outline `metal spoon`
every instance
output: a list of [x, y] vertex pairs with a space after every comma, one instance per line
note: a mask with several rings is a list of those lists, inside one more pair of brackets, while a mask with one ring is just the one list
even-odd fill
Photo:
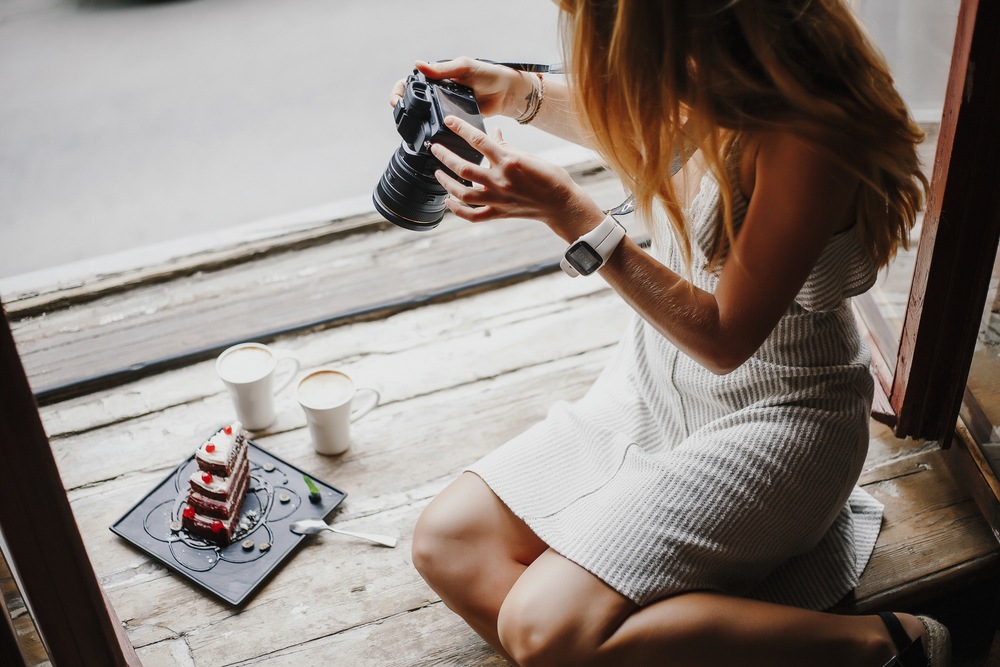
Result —
[[373, 542], [387, 547], [394, 548], [398, 540], [394, 537], [374, 534], [354, 532], [333, 527], [321, 520], [315, 520], [303, 519], [291, 523], [289, 527], [292, 532], [298, 534], [314, 534], [324, 531], [328, 531], [361, 539]]

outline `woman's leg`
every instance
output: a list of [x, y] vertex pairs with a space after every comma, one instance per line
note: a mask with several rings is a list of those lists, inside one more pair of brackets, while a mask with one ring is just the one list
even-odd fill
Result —
[[[890, 636], [877, 616], [856, 617], [833, 615], [710, 593], [685, 593], [640, 608], [584, 569], [551, 550], [499, 500], [479, 477], [466, 472], [428, 505], [418, 521], [413, 538], [413, 564], [442, 600], [498, 651], [520, 665], [669, 665], [673, 667], [715, 665], [851, 665], [881, 667], [894, 653]], [[914, 639], [924, 631], [916, 617], [899, 615], [905, 629]]]
[[[716, 665], [837, 666], [850, 665], [880, 667], [896, 653], [887, 631], [878, 616], [853, 617], [828, 614], [711, 593], [680, 594], [640, 608], [582, 568], [549, 549], [527, 568], [511, 589], [501, 607], [498, 620], [498, 636], [507, 654], [521, 667], [568, 665], [578, 666], [595, 665], [669, 665], [673, 667]], [[921, 621], [911, 616], [899, 615], [911, 638], [923, 633]]]
[[439, 494], [423, 511], [414, 530], [412, 556], [414, 565], [433, 590], [482, 637], [496, 649], [508, 657], [497, 636], [497, 615], [510, 588], [522, 573], [547, 547], [521, 520], [517, 518], [478, 476], [465, 472]]

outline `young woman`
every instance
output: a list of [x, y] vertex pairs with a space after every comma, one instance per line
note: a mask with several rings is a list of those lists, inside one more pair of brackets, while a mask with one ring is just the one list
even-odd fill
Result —
[[417, 67], [431, 78], [447, 78], [474, 88], [484, 115], [505, 114], [598, 149], [623, 180], [653, 230], [650, 253], [629, 239], [565, 171], [450, 118], [449, 127], [486, 155], [486, 163], [477, 166], [436, 145], [434, 156], [473, 187], [438, 172], [455, 216], [476, 223], [510, 217], [538, 219], [575, 248], [566, 261], [570, 275], [597, 270], [637, 313], [604, 372], [581, 401], [554, 405], [547, 418], [466, 470], [425, 509], [415, 529], [412, 559], [428, 584], [494, 648], [518, 665], [946, 665], [948, 632], [934, 621], [903, 614], [852, 618], [822, 613], [855, 586], [877, 538], [882, 506], [856, 486], [867, 450], [872, 377], [847, 300], [868, 289], [908, 235], [927, 188], [914, 150], [923, 135], [911, 120], [886, 68], [841, 0], [562, 0], [569, 82], [466, 59]]

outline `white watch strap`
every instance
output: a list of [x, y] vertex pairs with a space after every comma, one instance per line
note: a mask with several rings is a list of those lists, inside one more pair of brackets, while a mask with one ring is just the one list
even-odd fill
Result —
[[560, 267], [568, 276], [573, 277], [577, 277], [580, 275], [572, 265], [568, 261], [564, 255], [560, 261]]
[[[569, 247], [572, 247], [579, 243], [585, 243], [599, 255], [601, 262], [595, 271], [606, 262], [626, 234], [624, 227], [614, 218], [609, 213], [597, 227], [582, 236]], [[564, 255], [560, 262], [560, 268], [571, 277], [576, 277], [580, 274]]]
[[610, 219], [614, 223], [611, 229], [604, 239], [600, 241], [596, 249], [602, 260], [602, 264], [606, 262], [617, 246], [626, 235], [626, 230], [619, 222], [610, 215], [608, 215], [606, 220]]

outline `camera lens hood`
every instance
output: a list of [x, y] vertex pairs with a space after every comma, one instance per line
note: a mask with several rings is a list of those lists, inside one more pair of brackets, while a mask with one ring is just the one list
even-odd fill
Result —
[[440, 165], [430, 154], [410, 153], [401, 146], [394, 153], [383, 175], [373, 193], [373, 203], [377, 211], [386, 219], [396, 225], [414, 231], [425, 231], [435, 228], [443, 218], [446, 207], [444, 202], [448, 194], [432, 175]]

